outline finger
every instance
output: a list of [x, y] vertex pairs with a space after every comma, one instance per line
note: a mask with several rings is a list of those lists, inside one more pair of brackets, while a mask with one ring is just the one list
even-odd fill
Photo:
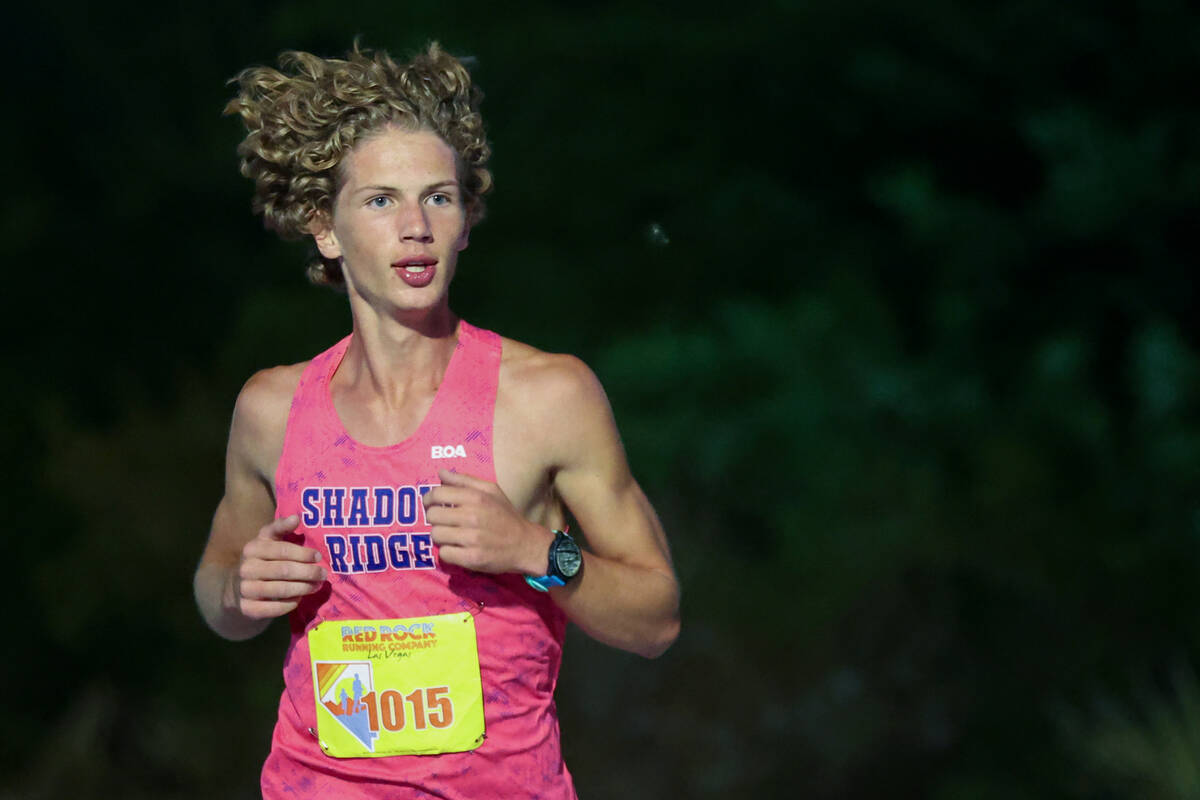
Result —
[[327, 579], [327, 573], [323, 568], [314, 564], [309, 564], [290, 561], [267, 561], [255, 559], [251, 559], [242, 562], [238, 574], [244, 579], [266, 581], [294, 581], [315, 582], [319, 583]]
[[439, 546], [439, 559], [441, 563], [458, 566], [464, 566], [463, 559], [465, 552], [464, 548], [448, 544], [444, 544]]
[[247, 543], [243, 550], [243, 557], [269, 561], [287, 561], [305, 563], [312, 563], [321, 561], [320, 551], [297, 544], [289, 542], [260, 539], [254, 539]]
[[442, 563], [453, 565], [477, 571], [481, 562], [473, 548], [451, 545], [446, 545], [439, 548], [439, 558]]
[[472, 540], [470, 530], [452, 525], [432, 525], [430, 535], [433, 542], [440, 547], [448, 547], [460, 546]]
[[441, 481], [444, 486], [462, 487], [471, 488], [482, 491], [489, 491], [495, 484], [489, 481], [467, 474], [455, 472], [445, 469], [440, 469], [438, 474]]
[[240, 605], [240, 609], [245, 616], [255, 619], [273, 619], [288, 614], [299, 606], [299, 601], [256, 601], [243, 599]]
[[442, 563], [455, 565], [473, 571], [495, 573], [499, 571], [477, 547], [448, 546], [440, 548], [439, 555]]
[[425, 514], [426, 520], [430, 525], [439, 525], [463, 528], [479, 529], [485, 526], [484, 522], [487, 516], [481, 513], [477, 507], [449, 506], [439, 505], [428, 509]]
[[243, 580], [240, 588], [243, 599], [254, 601], [290, 601], [302, 598], [319, 590], [322, 584], [318, 583], [300, 581], [256, 580]]
[[432, 489], [424, 495], [423, 499], [426, 509], [438, 506], [459, 506], [478, 500], [479, 494], [478, 490], [451, 486], [440, 486]]
[[284, 518], [277, 519], [266, 525], [260, 528], [257, 538], [279, 540], [284, 536], [292, 532], [298, 527], [300, 519], [298, 515], [294, 514]]

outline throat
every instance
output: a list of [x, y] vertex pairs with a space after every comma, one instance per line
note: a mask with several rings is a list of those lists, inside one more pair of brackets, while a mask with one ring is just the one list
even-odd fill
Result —
[[411, 337], [405, 342], [378, 343], [372, 348], [369, 338], [355, 335], [329, 383], [330, 398], [335, 412], [347, 434], [361, 444], [374, 447], [389, 447], [403, 442], [414, 436], [434, 408], [439, 391], [451, 366], [457, 346], [457, 335], [441, 338]]
[[388, 447], [400, 444], [414, 436], [432, 410], [437, 396], [436, 387], [408, 391], [400, 398], [393, 398], [389, 401], [377, 393], [368, 396], [364, 393], [355, 392], [350, 386], [340, 391], [331, 391], [334, 410], [347, 434], [358, 443], [371, 447]]

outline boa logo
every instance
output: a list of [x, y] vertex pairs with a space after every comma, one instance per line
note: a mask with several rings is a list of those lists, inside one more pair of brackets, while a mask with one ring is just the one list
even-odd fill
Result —
[[463, 458], [467, 456], [464, 446], [459, 445], [431, 446], [431, 456], [433, 459], [454, 458], [454, 457]]

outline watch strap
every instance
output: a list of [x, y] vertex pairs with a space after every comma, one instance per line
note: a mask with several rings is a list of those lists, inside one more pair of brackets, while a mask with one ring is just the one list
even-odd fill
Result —
[[565, 586], [565, 581], [554, 575], [549, 575], [539, 576], [541, 577], [525, 576], [526, 583], [536, 590], [542, 592], [548, 592], [551, 587], [556, 587]]
[[552, 542], [548, 551], [548, 573], [541, 576], [525, 576], [526, 583], [534, 589], [541, 592], [548, 592], [550, 588], [565, 586], [566, 582], [559, 574], [554, 559], [556, 545], [560, 538], [570, 538], [569, 534], [565, 531], [553, 529], [555, 538]]

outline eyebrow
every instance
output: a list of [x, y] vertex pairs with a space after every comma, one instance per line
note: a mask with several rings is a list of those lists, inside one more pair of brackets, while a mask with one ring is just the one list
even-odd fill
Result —
[[[422, 192], [445, 187], [453, 187], [461, 190], [461, 185], [457, 179], [448, 179], [442, 181], [429, 184], [422, 188]], [[358, 194], [365, 192], [380, 192], [399, 193], [399, 190], [392, 186], [384, 185], [372, 185], [362, 187], [354, 193]]]

